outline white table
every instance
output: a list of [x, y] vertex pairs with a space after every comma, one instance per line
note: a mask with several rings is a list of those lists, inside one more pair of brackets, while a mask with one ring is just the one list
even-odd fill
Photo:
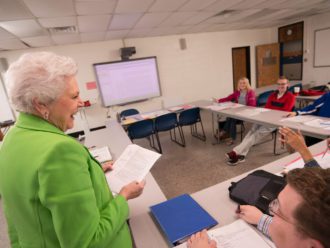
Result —
[[[229, 197], [229, 193], [228, 188], [231, 184], [231, 182], [235, 182], [241, 179], [254, 170], [248, 172], [228, 180], [192, 194], [192, 197], [209, 213], [220, 223], [212, 228], [223, 226], [231, 223], [236, 220], [236, 216], [235, 211], [237, 207], [237, 203], [233, 202]], [[130, 221], [131, 228], [136, 230], [134, 238], [137, 242], [137, 248], [166, 248], [170, 247], [160, 230], [152, 219], [149, 213], [144, 213], [133, 217]], [[295, 153], [258, 168], [274, 173], [278, 173], [282, 171], [284, 166], [300, 156], [296, 153]], [[310, 148], [313, 154], [317, 154], [323, 150], [326, 145], [324, 141], [315, 145]]]

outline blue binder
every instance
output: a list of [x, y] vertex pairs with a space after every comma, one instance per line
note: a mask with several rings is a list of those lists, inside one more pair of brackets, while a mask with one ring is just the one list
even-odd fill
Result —
[[152, 214], [165, 234], [168, 240], [174, 245], [180, 243], [193, 234], [204, 229], [207, 229], [218, 224], [218, 222], [203, 209], [189, 194], [184, 194], [177, 197], [171, 199], [159, 204], [150, 207]]

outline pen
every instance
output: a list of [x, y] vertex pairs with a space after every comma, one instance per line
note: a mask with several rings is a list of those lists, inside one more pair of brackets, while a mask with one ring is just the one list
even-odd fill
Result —
[[323, 159], [326, 153], [327, 153], [329, 149], [328, 145], [322, 156], [322, 160]]

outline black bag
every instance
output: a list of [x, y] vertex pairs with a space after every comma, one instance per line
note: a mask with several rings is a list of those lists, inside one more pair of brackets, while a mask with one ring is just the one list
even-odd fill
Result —
[[255, 206], [263, 212], [269, 214], [268, 209], [270, 202], [277, 198], [278, 194], [282, 191], [286, 184], [285, 178], [273, 174], [263, 170], [256, 170], [242, 179], [237, 182], [231, 182], [232, 185], [228, 188], [230, 198], [236, 202], [244, 205], [246, 204]]

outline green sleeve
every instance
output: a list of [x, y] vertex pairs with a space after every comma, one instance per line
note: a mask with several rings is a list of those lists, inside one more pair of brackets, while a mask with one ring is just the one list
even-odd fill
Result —
[[[61, 247], [109, 247], [109, 245], [126, 222], [128, 215], [128, 205], [124, 197], [120, 196], [108, 200], [101, 208], [97, 206], [96, 195], [101, 192], [95, 192], [90, 173], [91, 168], [88, 167], [88, 161], [89, 157], [86, 151], [84, 151], [80, 145], [69, 142], [61, 142], [52, 149], [49, 153], [45, 155], [45, 160], [38, 173], [38, 179], [40, 188], [39, 193], [41, 204], [48, 208], [52, 216], [52, 220], [57, 237], [60, 243]], [[106, 188], [100, 190], [110, 190]], [[105, 180], [103, 177], [99, 180]]]
[[[10, 220], [10, 215], [5, 214], [6, 218], [7, 222], [8, 233], [10, 242], [11, 244], [11, 248], [20, 248], [20, 246], [18, 240], [18, 235], [16, 229], [12, 223], [11, 218]], [[4, 203], [3, 204], [3, 209], [4, 213], [6, 213], [6, 207]]]

